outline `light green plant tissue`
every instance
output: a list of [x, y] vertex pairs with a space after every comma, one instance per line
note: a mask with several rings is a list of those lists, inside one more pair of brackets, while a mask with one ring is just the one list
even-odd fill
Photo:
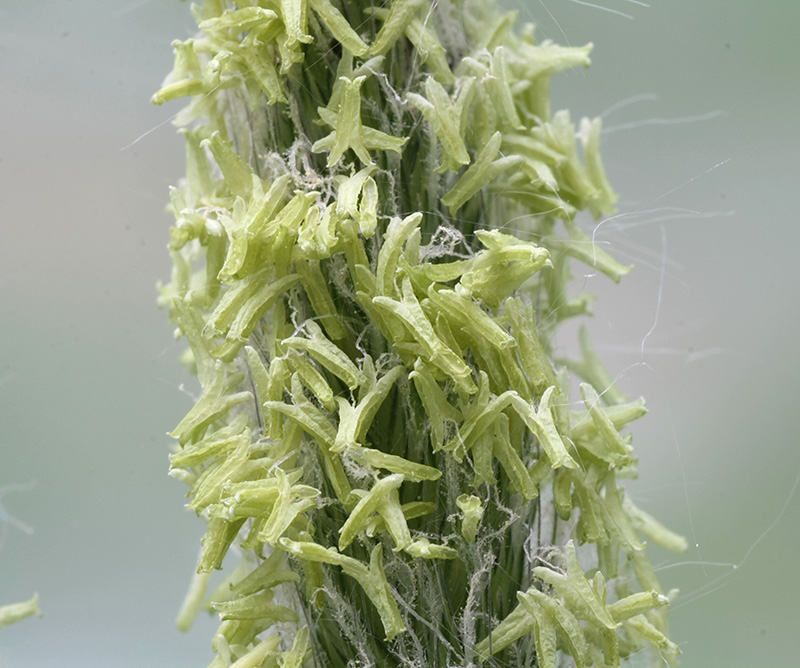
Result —
[[[617, 666], [648, 651], [658, 663], [675, 663], [679, 650], [668, 638], [666, 611], [674, 593], [664, 593], [645, 554], [644, 538], [682, 550], [686, 542], [630, 503], [618, 481], [637, 473], [628, 424], [645, 413], [643, 402], [622, 396], [582, 335], [583, 360], [555, 360], [552, 336], [564, 320], [588, 315], [590, 296], [573, 292], [569, 262], [583, 262], [617, 282], [629, 271], [583, 232], [581, 214], [598, 219], [613, 212], [616, 199], [599, 156], [600, 119], [573, 122], [567, 110], [551, 112], [549, 78], [569, 68], [588, 66], [591, 46], [565, 47], [535, 39], [535, 30], [489, 0], [359, 2], [355, 0], [207, 0], [191, 8], [200, 31], [190, 40], [174, 42], [176, 66], [152, 101], [190, 100], [176, 119], [186, 139], [187, 175], [171, 195], [173, 274], [159, 296], [188, 347], [184, 358], [203, 386], [197, 403], [175, 429], [171, 474], [188, 485], [189, 506], [208, 522], [198, 569], [178, 622], [186, 629], [204, 605], [221, 616], [211, 667], [496, 667]], [[229, 576], [209, 595], [208, 574], [220, 568]]]

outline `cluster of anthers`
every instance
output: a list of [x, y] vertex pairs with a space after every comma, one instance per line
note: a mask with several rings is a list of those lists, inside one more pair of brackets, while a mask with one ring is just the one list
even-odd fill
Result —
[[[617, 479], [636, 474], [630, 435], [620, 430], [645, 412], [643, 402], [622, 397], [583, 336], [581, 361], [554, 360], [552, 336], [561, 321], [589, 313], [590, 296], [569, 294], [570, 258], [584, 262], [617, 282], [628, 269], [591, 242], [575, 220], [582, 209], [597, 218], [612, 211], [615, 199], [599, 157], [600, 121], [582, 121], [577, 132], [566, 111], [550, 114], [549, 76], [588, 63], [590, 47], [568, 48], [534, 40], [532, 25], [515, 30], [516, 14], [500, 12], [490, 0], [206, 0], [192, 9], [201, 31], [194, 39], [174, 42], [176, 63], [154, 102], [189, 96], [192, 103], [176, 117], [186, 137], [188, 176], [172, 193], [172, 281], [161, 288], [161, 300], [190, 346], [185, 358], [199, 378], [203, 393], [176, 429], [171, 474], [189, 485], [189, 507], [208, 521], [196, 576], [178, 621], [185, 628], [203, 605], [221, 614], [212, 667], [460, 666], [611, 666], [651, 645], [668, 664], [680, 653], [667, 636], [665, 595], [643, 550], [642, 537], [679, 550], [685, 543], [625, 498]], [[205, 585], [229, 552], [240, 553], [240, 565], [209, 596]], [[578, 378], [581, 401], [570, 405], [570, 387]]]

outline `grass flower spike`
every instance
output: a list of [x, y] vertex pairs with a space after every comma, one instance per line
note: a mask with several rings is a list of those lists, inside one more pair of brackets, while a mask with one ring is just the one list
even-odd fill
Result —
[[[578, 224], [580, 211], [597, 219], [612, 212], [616, 198], [599, 157], [600, 121], [582, 120], [577, 131], [567, 111], [551, 112], [548, 79], [566, 69], [589, 64], [590, 47], [563, 47], [534, 40], [534, 30], [488, 0], [358, 2], [354, 0], [206, 0], [192, 7], [199, 33], [175, 47], [175, 69], [152, 99], [157, 104], [188, 97], [177, 119], [186, 137], [187, 177], [171, 194], [173, 274], [159, 290], [203, 392], [175, 430], [171, 474], [188, 485], [189, 506], [208, 522], [198, 568], [178, 622], [185, 629], [203, 606], [220, 615], [211, 667], [496, 667], [617, 666], [644, 650], [672, 665], [680, 651], [669, 639], [665, 611], [674, 594], [663, 592], [644, 551], [644, 538], [680, 551], [686, 543], [626, 499], [617, 479], [635, 475], [636, 462], [627, 425], [645, 413], [643, 402], [623, 397], [581, 334], [582, 360], [555, 360], [550, 342], [562, 321], [587, 315], [591, 298], [570, 292], [570, 262], [583, 262], [618, 282], [629, 269], [594, 244]], [[222, 568], [229, 576], [209, 594], [209, 574]]]

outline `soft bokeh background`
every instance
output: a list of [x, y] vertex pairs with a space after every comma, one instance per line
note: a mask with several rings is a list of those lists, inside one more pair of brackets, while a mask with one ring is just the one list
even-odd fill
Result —
[[[619, 216], [596, 228], [596, 239], [637, 268], [613, 290], [602, 276], [579, 276], [599, 297], [590, 331], [625, 393], [647, 396], [650, 413], [634, 430], [642, 477], [627, 487], [637, 503], [689, 538], [692, 548], [684, 557], [653, 550], [664, 584], [683, 590], [672, 616], [674, 639], [683, 647], [685, 667], [796, 666], [800, 612], [800, 493], [792, 494], [800, 473], [797, 410], [800, 228], [797, 218], [800, 86], [800, 4], [793, 0], [650, 0], [595, 0], [595, 6], [564, 0], [518, 0], [523, 16], [540, 24], [540, 36], [575, 45], [594, 41], [594, 66], [554, 80], [554, 107], [569, 107], [575, 116], [605, 114], [605, 155], [611, 180], [622, 194]], [[0, 604], [27, 598], [38, 590], [45, 616], [0, 631], [0, 668], [96, 666], [194, 668], [210, 661], [211, 619], [183, 636], [172, 625], [196, 558], [202, 523], [182, 509], [184, 486], [166, 476], [169, 431], [190, 406], [167, 318], [154, 309], [155, 281], [168, 275], [166, 191], [183, 173], [182, 142], [168, 122], [181, 103], [153, 109], [147, 101], [171, 65], [171, 39], [189, 37], [194, 27], [186, 4], [171, 0], [0, 1], [0, 524]], [[572, 349], [572, 333], [559, 342]]]

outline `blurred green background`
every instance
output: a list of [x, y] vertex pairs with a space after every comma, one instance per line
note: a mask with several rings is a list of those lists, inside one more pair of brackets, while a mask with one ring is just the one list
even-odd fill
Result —
[[[560, 75], [553, 83], [554, 108], [570, 107], [574, 118], [605, 114], [604, 153], [610, 178], [621, 194], [620, 215], [595, 228], [596, 239], [636, 268], [619, 287], [586, 272], [576, 278], [599, 295], [590, 327], [595, 343], [625, 393], [646, 396], [651, 411], [634, 429], [642, 476], [627, 486], [635, 502], [690, 538], [691, 550], [678, 557], [653, 549], [663, 585], [682, 589], [671, 619], [685, 667], [796, 666], [800, 612], [800, 493], [791, 494], [800, 474], [798, 415], [800, 284], [797, 197], [800, 192], [800, 40], [800, 4], [793, 0], [597, 1], [517, 0], [522, 16], [539, 24], [539, 37], [576, 45], [594, 41], [593, 68]], [[0, 528], [0, 603], [22, 600], [38, 590], [45, 616], [0, 631], [0, 668], [95, 666], [195, 668], [210, 661], [210, 618], [183, 636], [173, 624], [196, 558], [203, 523], [183, 509], [184, 486], [166, 476], [169, 431], [191, 405], [170, 327], [155, 306], [155, 281], [168, 276], [166, 189], [183, 174], [183, 142], [168, 122], [181, 103], [155, 109], [147, 102], [172, 64], [171, 40], [193, 34], [188, 5], [176, 1], [61, 0], [0, 1]], [[572, 329], [558, 340], [565, 350], [575, 349]]]

